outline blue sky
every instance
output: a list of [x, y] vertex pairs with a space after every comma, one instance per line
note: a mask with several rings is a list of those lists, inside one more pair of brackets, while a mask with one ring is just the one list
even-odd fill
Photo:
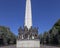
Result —
[[[44, 33], [42, 32], [47, 31], [51, 29], [55, 22], [59, 19], [60, 19], [60, 0], [31, 0], [32, 4], [32, 10], [33, 24], [34, 27], [39, 27], [38, 31], [39, 29], [39, 33]], [[17, 35], [18, 33], [18, 29], [21, 25], [23, 28], [24, 23], [25, 9], [26, 0], [0, 0], [0, 24], [1, 26], [5, 26], [10, 27], [11, 31]]]

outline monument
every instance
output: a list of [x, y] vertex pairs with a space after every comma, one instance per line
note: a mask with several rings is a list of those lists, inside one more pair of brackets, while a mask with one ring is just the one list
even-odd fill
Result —
[[26, 0], [26, 5], [25, 18], [24, 26], [19, 28], [18, 31], [18, 35], [17, 44], [17, 48], [40, 48], [40, 42], [38, 38], [38, 28], [36, 27], [32, 27], [32, 13], [31, 4], [31, 0]]

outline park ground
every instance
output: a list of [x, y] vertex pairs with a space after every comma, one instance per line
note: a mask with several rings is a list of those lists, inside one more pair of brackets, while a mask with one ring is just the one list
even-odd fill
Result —
[[[60, 47], [53, 46], [41, 45], [40, 44], [40, 48], [60, 48]], [[0, 48], [16, 48], [16, 45], [11, 45], [9, 46], [1, 46]]]

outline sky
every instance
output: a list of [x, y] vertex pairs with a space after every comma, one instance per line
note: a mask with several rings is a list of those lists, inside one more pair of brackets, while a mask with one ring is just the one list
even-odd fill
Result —
[[[44, 33], [45, 31], [49, 31], [57, 20], [60, 19], [60, 0], [31, 0], [32, 8], [32, 15], [33, 27], [38, 27], [39, 33], [40, 35], [40, 33]], [[13, 33], [17, 35], [18, 33], [18, 29], [21, 25], [23, 28], [24, 22], [25, 12], [26, 0], [0, 0], [0, 26], [5, 26], [10, 28]]]

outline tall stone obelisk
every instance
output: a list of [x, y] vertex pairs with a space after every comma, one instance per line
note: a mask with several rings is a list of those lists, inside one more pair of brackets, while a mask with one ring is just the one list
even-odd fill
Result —
[[23, 26], [25, 26], [29, 29], [32, 25], [32, 15], [31, 4], [31, 0], [26, 0], [26, 5], [25, 16], [25, 25]]
[[23, 28], [21, 27], [17, 30], [19, 31], [18, 35], [17, 44], [17, 48], [40, 48], [40, 42], [38, 38], [38, 29], [36, 27], [32, 27], [32, 13], [31, 4], [31, 0], [26, 0], [26, 4], [25, 17], [24, 27]]

